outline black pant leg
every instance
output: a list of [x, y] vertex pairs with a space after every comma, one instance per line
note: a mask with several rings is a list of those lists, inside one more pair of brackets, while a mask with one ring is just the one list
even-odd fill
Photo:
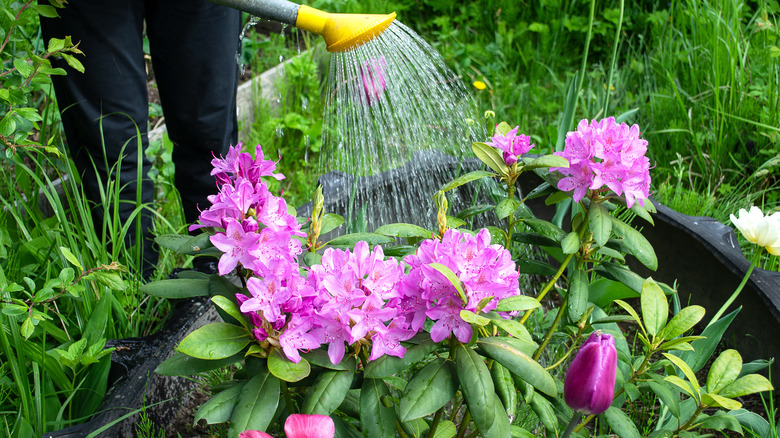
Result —
[[[147, 143], [148, 104], [142, 34], [145, 5], [137, 0], [80, 0], [71, 2], [63, 9], [58, 10], [60, 17], [51, 19], [40, 18], [45, 38], [71, 36], [85, 55], [79, 58], [85, 67], [84, 74], [70, 68], [63, 60], [52, 60], [55, 66], [63, 68], [69, 73], [65, 76], [52, 76], [69, 149], [74, 162], [83, 179], [84, 189], [89, 200], [96, 204], [93, 215], [98, 231], [103, 217], [100, 194], [109, 179], [118, 177], [123, 189], [121, 193], [120, 218], [125, 221], [136, 207], [137, 162], [142, 161], [142, 203], [153, 202], [153, 183], [146, 177], [151, 165], [138, 150], [139, 133], [142, 152]], [[151, 215], [145, 211], [141, 216], [141, 222], [147, 265], [153, 265], [157, 258], [149, 240], [152, 223]], [[127, 243], [133, 244], [135, 230], [134, 226], [129, 229]], [[121, 157], [121, 167], [118, 172], [110, 173]]]
[[181, 195], [186, 219], [189, 223], [195, 222], [199, 213], [197, 207], [208, 208], [207, 196], [216, 192], [216, 185], [210, 173], [213, 156], [225, 155], [228, 146], [237, 142], [236, 93], [239, 73], [238, 56], [240, 47], [241, 15], [239, 11], [202, 0], [147, 0], [147, 27], [154, 71], [157, 80], [169, 137], [174, 144], [173, 158], [176, 168], [176, 186]]

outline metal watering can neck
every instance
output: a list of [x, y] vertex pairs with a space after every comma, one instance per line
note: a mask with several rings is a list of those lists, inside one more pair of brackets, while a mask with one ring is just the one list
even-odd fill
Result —
[[352, 49], [377, 37], [393, 22], [396, 16], [394, 12], [386, 15], [380, 14], [332, 14], [303, 5], [299, 5], [286, 0], [210, 0], [213, 2], [246, 12], [259, 17], [291, 25], [303, 30], [323, 36], [326, 42], [328, 52], [340, 52]]

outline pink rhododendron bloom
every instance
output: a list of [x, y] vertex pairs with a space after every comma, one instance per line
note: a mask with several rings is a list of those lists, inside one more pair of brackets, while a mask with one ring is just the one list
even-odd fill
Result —
[[364, 61], [360, 68], [360, 73], [365, 101], [369, 107], [377, 102], [384, 93], [386, 87], [385, 76], [386, 61], [384, 57], [374, 58]]
[[530, 142], [530, 136], [526, 135], [517, 135], [520, 126], [517, 126], [504, 135], [497, 134], [491, 138], [492, 142], [485, 143], [491, 146], [495, 147], [503, 152], [503, 157], [507, 166], [511, 166], [517, 162], [520, 156], [526, 153], [535, 146], [535, 145]]
[[[335, 425], [333, 421], [329, 416], [320, 415], [292, 414], [286, 418], [284, 430], [287, 438], [333, 438], [335, 435]], [[273, 436], [261, 431], [248, 430], [240, 433], [239, 438], [273, 438]]]
[[578, 203], [591, 190], [601, 190], [604, 186], [618, 196], [624, 196], [629, 209], [635, 202], [644, 205], [644, 199], [649, 197], [650, 178], [649, 173], [649, 161], [645, 155], [647, 148], [647, 141], [641, 139], [638, 125], [617, 124], [614, 118], [610, 117], [597, 121], [580, 120], [576, 130], [567, 134], [564, 150], [554, 153], [567, 159], [570, 164], [570, 168], [550, 168], [550, 171], [557, 171], [565, 176], [558, 183], [558, 189], [565, 191], [573, 191], [573, 200]]
[[234, 270], [239, 263], [246, 266], [254, 265], [255, 259], [251, 252], [255, 250], [259, 247], [259, 243], [260, 235], [253, 232], [247, 233], [239, 222], [235, 220], [229, 220], [225, 233], [218, 233], [210, 237], [211, 243], [223, 253], [219, 260], [218, 267], [219, 275], [225, 275]]
[[301, 359], [299, 350], [306, 351], [320, 347], [321, 343], [320, 339], [312, 334], [313, 324], [311, 318], [300, 318], [293, 315], [285, 330], [279, 338], [279, 342], [282, 347], [285, 354], [292, 362], [299, 363]]
[[614, 342], [614, 338], [610, 335], [596, 331], [590, 335], [587, 341], [581, 346], [579, 351], [569, 367], [564, 384], [564, 397], [567, 405], [576, 411], [589, 415], [597, 415], [607, 410], [613, 401], [617, 366], [617, 354]]
[[[407, 256], [404, 260], [411, 269], [401, 282], [399, 289], [405, 304], [401, 306], [402, 316], [412, 329], [417, 329], [424, 321], [423, 314], [434, 321], [430, 336], [436, 343], [453, 334], [462, 342], [468, 342], [472, 334], [471, 326], [460, 317], [460, 311], [465, 309], [476, 313], [479, 301], [490, 297], [494, 298], [481, 311], [492, 311], [501, 299], [519, 294], [518, 272], [509, 252], [499, 245], [490, 245], [490, 234], [485, 228], [474, 236], [454, 229], [448, 229], [441, 240], [431, 239], [423, 241], [415, 254]], [[456, 275], [463, 286], [466, 302], [464, 303], [456, 288], [432, 263], [436, 263], [446, 266]]]

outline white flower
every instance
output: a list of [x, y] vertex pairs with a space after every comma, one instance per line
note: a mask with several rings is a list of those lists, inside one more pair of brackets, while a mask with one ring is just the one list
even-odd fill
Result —
[[764, 216], [763, 212], [758, 207], [752, 206], [750, 210], [740, 209], [738, 213], [739, 217], [735, 217], [732, 213], [730, 216], [732, 222], [748, 241], [764, 248], [772, 255], [780, 255], [780, 213]]

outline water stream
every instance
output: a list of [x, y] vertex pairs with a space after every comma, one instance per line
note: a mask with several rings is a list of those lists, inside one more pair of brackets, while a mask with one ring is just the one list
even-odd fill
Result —
[[[435, 49], [402, 23], [396, 21], [374, 40], [353, 49], [331, 55], [323, 128], [323, 147], [320, 160], [322, 173], [331, 172], [322, 179], [339, 198], [348, 199], [347, 212], [358, 224], [347, 231], [371, 230], [376, 226], [391, 222], [409, 222], [435, 229], [435, 210], [431, 196], [456, 174], [461, 159], [471, 154], [471, 142], [488, 138], [480, 123], [476, 123], [476, 104], [459, 79], [445, 64]], [[361, 220], [361, 212], [372, 220], [368, 223]]]

